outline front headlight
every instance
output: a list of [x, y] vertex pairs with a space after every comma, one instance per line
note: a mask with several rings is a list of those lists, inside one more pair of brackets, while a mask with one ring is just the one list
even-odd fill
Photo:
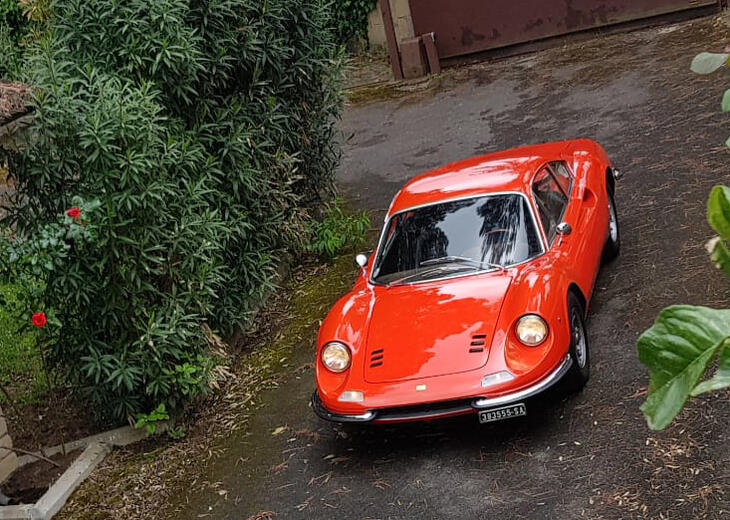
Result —
[[519, 340], [525, 345], [534, 347], [539, 345], [544, 342], [548, 335], [548, 326], [544, 319], [536, 315], [526, 315], [518, 320], [515, 329], [516, 334]]
[[351, 356], [349, 348], [341, 342], [331, 342], [326, 344], [322, 350], [321, 357], [322, 362], [327, 369], [333, 372], [338, 373], [345, 371], [349, 368], [351, 360]]

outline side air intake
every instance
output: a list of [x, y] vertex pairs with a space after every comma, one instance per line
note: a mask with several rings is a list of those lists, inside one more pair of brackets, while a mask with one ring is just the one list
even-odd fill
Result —
[[384, 349], [379, 349], [371, 352], [370, 363], [370, 368], [375, 368], [379, 366], [383, 365], [384, 355]]
[[471, 345], [469, 351], [471, 353], [476, 353], [483, 352], [485, 348], [486, 342], [486, 334], [476, 334], [472, 336]]

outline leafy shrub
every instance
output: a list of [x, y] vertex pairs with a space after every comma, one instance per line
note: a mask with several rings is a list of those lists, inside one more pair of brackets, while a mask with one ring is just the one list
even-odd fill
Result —
[[333, 136], [341, 102], [340, 91], [341, 50], [332, 37], [330, 8], [325, 0], [128, 0], [55, 0], [48, 37], [40, 40], [27, 66], [30, 81], [37, 87], [35, 119], [25, 149], [5, 151], [16, 190], [5, 224], [14, 230], [13, 248], [38, 238], [65, 210], [88, 199], [99, 203], [82, 209], [88, 240], [65, 240], [64, 254], [47, 276], [40, 272], [42, 290], [32, 296], [36, 306], [58, 319], [49, 356], [54, 365], [90, 394], [100, 411], [129, 417], [164, 403], [170, 412], [205, 389], [212, 365], [204, 332], [208, 327], [227, 333], [249, 323], [271, 285], [277, 262], [285, 250], [304, 246], [308, 230], [307, 205], [319, 205], [330, 192], [338, 155]]
[[372, 224], [366, 212], [351, 214], [346, 214], [343, 207], [343, 199], [336, 199], [334, 204], [330, 206], [327, 214], [323, 220], [312, 224], [312, 240], [309, 246], [310, 251], [314, 252], [323, 259], [332, 260], [349, 247], [354, 251], [366, 242], [366, 233]]
[[22, 22], [22, 11], [17, 1], [18, 0], [0, 0], [0, 19], [3, 25], [14, 26]]
[[[681, 410], [690, 397], [730, 387], [730, 310], [687, 305], [675, 305], [662, 310], [654, 325], [638, 338], [638, 351], [641, 362], [649, 368], [651, 378], [647, 400], [641, 408], [651, 429], [661, 429], [666, 428]], [[730, 188], [716, 185], [711, 192], [707, 207], [708, 223], [719, 234], [706, 245], [711, 261], [730, 278]], [[708, 74], [730, 64], [730, 54], [702, 53], [693, 58], [691, 68], [695, 73]], [[722, 110], [726, 112], [730, 111], [730, 88], [723, 95]], [[707, 381], [702, 378], [716, 365], [714, 373]], [[725, 144], [730, 148], [730, 137]]]
[[333, 2], [335, 31], [339, 41], [344, 44], [350, 44], [359, 39], [367, 36], [368, 18], [369, 13], [377, 6], [377, 0], [337, 0]]
[[[18, 383], [13, 385], [12, 398], [20, 402], [34, 402], [47, 390], [46, 378], [43, 369], [43, 364], [36, 345], [35, 336], [30, 333], [21, 331], [21, 323], [15, 313], [17, 305], [17, 297], [22, 291], [18, 285], [10, 285], [0, 284], [0, 385]], [[0, 403], [5, 399], [0, 394]]]
[[16, 77], [19, 71], [21, 62], [20, 53], [20, 43], [21, 37], [24, 32], [26, 21], [17, 0], [0, 0], [0, 78], [11, 77]]
[[23, 37], [27, 23], [26, 17], [23, 15], [23, 11], [18, 1], [19, 0], [0, 0], [0, 27], [6, 28], [12, 39], [17, 43]]
[[47, 0], [0, 0], [0, 78], [19, 79], [21, 75], [22, 64], [25, 47], [32, 41], [39, 37], [39, 27], [50, 15], [50, 7]]
[[136, 416], [135, 428], [140, 429], [145, 428], [149, 434], [154, 434], [156, 431], [158, 422], [167, 420], [170, 418], [168, 413], [164, 404], [161, 404], [149, 413], [138, 413]]

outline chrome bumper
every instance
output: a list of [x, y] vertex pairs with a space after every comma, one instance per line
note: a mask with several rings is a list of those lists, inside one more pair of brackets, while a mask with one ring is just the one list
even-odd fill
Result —
[[376, 414], [372, 410], [358, 415], [349, 415], [332, 412], [325, 407], [320, 398], [317, 391], [315, 391], [312, 396], [311, 402], [313, 411], [321, 418], [332, 422], [353, 423], [364, 423], [372, 421]]
[[474, 409], [482, 409], [515, 403], [536, 395], [546, 390], [558, 382], [568, 371], [574, 362], [568, 353], [563, 361], [547, 376], [536, 384], [513, 393], [507, 394], [492, 398], [478, 398], [474, 400], [473, 405]]
[[332, 422], [349, 423], [396, 422], [411, 420], [428, 420], [463, 413], [475, 412], [484, 409], [517, 403], [543, 392], [553, 386], [566, 374], [573, 364], [572, 358], [568, 354], [555, 369], [539, 382], [531, 386], [515, 392], [491, 398], [478, 397], [469, 402], [469, 399], [461, 400], [431, 403], [430, 409], [417, 412], [399, 412], [407, 407], [401, 407], [371, 410], [362, 414], [354, 415], [341, 414], [328, 410], [321, 401], [317, 391], [313, 393], [311, 402], [313, 411], [321, 418]]

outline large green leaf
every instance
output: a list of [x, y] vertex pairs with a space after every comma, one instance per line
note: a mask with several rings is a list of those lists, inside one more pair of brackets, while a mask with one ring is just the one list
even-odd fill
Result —
[[640, 336], [638, 342], [639, 359], [650, 369], [650, 385], [648, 398], [641, 408], [651, 429], [664, 429], [679, 412], [707, 369], [708, 364], [730, 334], [730, 310], [721, 310], [685, 305], [667, 307], [661, 312], [654, 325]]
[[717, 185], [713, 188], [710, 194], [708, 202], [707, 217], [710, 224], [715, 231], [727, 240], [730, 240], [730, 187]]
[[696, 55], [691, 64], [691, 70], [696, 73], [701, 74], [710, 74], [725, 65], [730, 55], [726, 53], [715, 53], [703, 52], [697, 55]]

